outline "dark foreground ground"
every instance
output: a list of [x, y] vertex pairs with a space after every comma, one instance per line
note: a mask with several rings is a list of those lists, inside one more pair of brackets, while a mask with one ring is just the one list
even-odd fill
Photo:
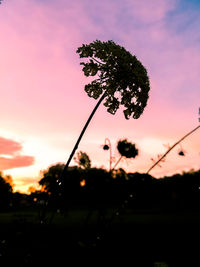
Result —
[[117, 264], [120, 266], [154, 266], [158, 267], [179, 266], [200, 266], [200, 210], [164, 211], [153, 210], [149, 211], [136, 211], [125, 209], [122, 213], [115, 217], [110, 225], [97, 223], [97, 214], [91, 217], [87, 225], [84, 225], [84, 221], [87, 214], [87, 210], [74, 210], [65, 215], [57, 213], [51, 224], [39, 223], [36, 211], [24, 210], [19, 212], [0, 213], [0, 266], [70, 266], [86, 264], [85, 266], [97, 266], [101, 265], [114, 266]]

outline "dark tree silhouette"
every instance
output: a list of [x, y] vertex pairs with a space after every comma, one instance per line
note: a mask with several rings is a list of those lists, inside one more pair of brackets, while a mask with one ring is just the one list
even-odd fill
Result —
[[[80, 191], [81, 191], [80, 182], [82, 178], [82, 174], [83, 170], [75, 166], [73, 167], [69, 167], [68, 170], [67, 175], [63, 177], [62, 182], [60, 178], [63, 171], [65, 165], [59, 163], [49, 167], [46, 171], [43, 172], [43, 176], [39, 183], [42, 187], [46, 194], [42, 193], [41, 197], [44, 202], [44, 206], [39, 213], [39, 218], [41, 223], [51, 223], [55, 215], [55, 213], [58, 209], [61, 211], [68, 211], [75, 204], [79, 202], [81, 196]], [[51, 214], [50, 218], [47, 213], [49, 211]]]
[[60, 197], [64, 200], [70, 200], [74, 199], [79, 198], [80, 186], [80, 182], [83, 176], [84, 170], [76, 166], [70, 167], [68, 168], [68, 172], [67, 174], [62, 181], [59, 179], [60, 175], [62, 172], [65, 165], [63, 164], [58, 163], [49, 167], [46, 171], [43, 172], [43, 176], [39, 182], [39, 184], [43, 187], [43, 191], [45, 191], [51, 198], [51, 202]]
[[89, 211], [85, 221], [85, 225], [87, 225], [92, 215], [96, 210], [98, 213], [97, 223], [103, 223], [104, 219], [105, 219], [106, 209], [109, 205], [109, 199], [112, 194], [110, 190], [110, 184], [112, 180], [110, 173], [103, 169], [95, 168], [90, 168], [85, 174], [86, 184], [84, 190], [84, 199], [86, 204], [87, 202], [87, 207]]
[[12, 186], [8, 183], [6, 182], [6, 178], [2, 178], [4, 177], [2, 175], [0, 171], [0, 209], [3, 209], [8, 208], [9, 205], [12, 197]]
[[58, 164], [60, 163], [53, 165], [48, 168], [47, 170], [43, 171], [42, 177], [43, 176], [39, 182], [39, 183], [43, 188], [43, 190], [49, 193], [53, 193], [57, 191], [60, 184], [59, 185], [60, 181], [59, 179], [61, 172], [62, 174], [63, 167], [64, 169], [64, 164]]

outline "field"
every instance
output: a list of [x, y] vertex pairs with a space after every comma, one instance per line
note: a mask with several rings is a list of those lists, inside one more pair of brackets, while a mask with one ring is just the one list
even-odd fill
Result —
[[[75, 263], [80, 262], [89, 264], [93, 262], [95, 267], [97, 263], [109, 263], [114, 264], [122, 262], [124, 267], [129, 265], [131, 259], [131, 266], [185, 266], [199, 266], [192, 263], [197, 264], [199, 256], [199, 243], [200, 233], [199, 229], [200, 221], [200, 210], [183, 210], [173, 211], [151, 210], [137, 210], [125, 209], [117, 216], [115, 216], [111, 224], [98, 223], [98, 213], [93, 214], [87, 224], [83, 224], [88, 213], [88, 209], [76, 209], [64, 214], [56, 213], [54, 218], [51, 224], [39, 224], [37, 211], [24, 209], [24, 210], [12, 212], [5, 212], [0, 214], [0, 254], [1, 266], [9, 266], [9, 264], [15, 264], [15, 266], [47, 266], [54, 261], [59, 266], [67, 266], [71, 259]], [[110, 209], [107, 213], [107, 219], [111, 216], [112, 212]]]

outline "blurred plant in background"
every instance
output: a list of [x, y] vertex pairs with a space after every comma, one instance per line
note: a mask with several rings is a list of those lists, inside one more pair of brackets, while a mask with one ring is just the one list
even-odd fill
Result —
[[127, 141], [127, 139], [123, 139], [125, 140], [120, 140], [118, 141], [117, 148], [119, 152], [122, 157], [131, 158], [135, 158], [138, 154], [138, 150], [135, 145], [135, 144], [132, 143]]
[[78, 165], [78, 167], [83, 169], [86, 170], [90, 168], [91, 168], [91, 161], [89, 157], [85, 152], [79, 151], [74, 158], [74, 160]]
[[165, 158], [169, 152], [173, 149], [178, 145], [179, 145], [181, 149], [179, 149], [178, 154], [180, 156], [185, 156], [185, 152], [182, 148], [181, 146], [181, 142], [190, 135], [200, 128], [200, 125], [199, 125], [185, 135], [173, 145], [171, 146], [167, 145], [168, 149], [162, 156], [160, 155], [158, 155], [158, 160], [156, 161], [153, 159], [152, 159], [155, 163], [150, 167], [146, 173], [148, 174], [154, 167], [158, 165], [158, 167], [160, 162], [164, 162], [165, 160]]
[[[104, 151], [105, 150], [110, 150], [110, 171], [113, 171], [117, 166], [122, 159], [123, 158], [127, 159], [131, 159], [135, 158], [138, 154], [138, 149], [137, 149], [135, 144], [127, 141], [127, 139], [119, 140], [117, 144], [117, 149], [120, 155], [119, 159], [116, 161], [114, 167], [112, 167], [112, 163], [114, 160], [115, 159], [112, 154], [112, 149], [110, 140], [107, 137], [103, 146]], [[105, 143], [108, 142], [108, 144]]]
[[120, 157], [116, 163], [115, 164], [113, 168], [114, 170], [116, 167], [122, 159], [122, 158], [129, 159], [134, 159], [137, 155], [138, 157], [138, 149], [137, 149], [135, 144], [127, 141], [127, 139], [122, 139], [124, 140], [119, 140], [117, 144], [117, 149], [120, 155]]
[[109, 171], [111, 171], [113, 158], [112, 155], [112, 148], [111, 144], [110, 139], [106, 138], [103, 146], [103, 150], [107, 151], [108, 149], [110, 151], [109, 166]]
[[80, 180], [80, 185], [81, 187], [85, 187], [86, 186], [87, 174], [89, 169], [90, 171], [91, 167], [91, 161], [89, 157], [86, 152], [79, 151], [78, 153], [77, 151], [75, 158], [74, 156], [74, 160], [77, 164], [79, 169], [83, 170], [81, 179]]

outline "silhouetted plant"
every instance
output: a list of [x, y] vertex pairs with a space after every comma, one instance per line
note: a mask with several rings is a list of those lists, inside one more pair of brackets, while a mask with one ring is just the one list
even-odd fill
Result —
[[109, 150], [109, 146], [105, 144], [103, 147], [104, 150]]
[[106, 138], [103, 146], [103, 150], [109, 150], [110, 152], [109, 165], [109, 169], [111, 172], [112, 164], [112, 148], [110, 140], [107, 138]]
[[76, 50], [81, 58], [87, 58], [89, 62], [81, 62], [85, 76], [98, 76], [95, 80], [85, 86], [85, 90], [89, 96], [95, 99], [100, 98], [94, 109], [88, 119], [71, 153], [63, 171], [63, 173], [66, 171], [76, 150], [77, 150], [82, 137], [96, 111], [103, 100], [108, 112], [114, 115], [120, 106], [124, 106], [124, 115], [127, 120], [132, 116], [134, 119], [138, 119], [143, 112], [148, 100], [148, 93], [150, 89], [149, 79], [145, 68], [138, 59], [122, 47], [116, 44], [112, 41], [102, 42], [97, 40], [87, 45], [84, 44]]
[[85, 76], [98, 76], [95, 80], [85, 86], [85, 90], [88, 95], [89, 96], [99, 100], [91, 113], [82, 130], [68, 159], [58, 180], [60, 180], [64, 177], [70, 163], [89, 124], [99, 106], [103, 100], [108, 112], [112, 114], [116, 113], [120, 106], [124, 106], [124, 115], [127, 120], [132, 116], [134, 119], [138, 119], [143, 112], [146, 106], [149, 95], [150, 85], [146, 69], [139, 60], [124, 48], [116, 44], [112, 41], [102, 42], [98, 40], [86, 45], [84, 44], [75, 51], [79, 54], [80, 58], [85, 58], [89, 61], [79, 63], [83, 66], [83, 71]]
[[178, 155], [183, 156], [185, 156], [185, 154], [182, 150], [178, 152]]
[[[163, 154], [163, 156], [159, 157], [159, 159], [148, 169], [147, 174], [157, 165], [162, 161], [164, 160], [164, 159], [171, 150], [179, 144], [187, 137], [197, 130], [198, 129], [200, 128], [200, 125], [196, 127], [191, 131], [185, 135], [172, 146], [170, 147], [169, 148], [166, 153]], [[184, 154], [183, 151], [180, 151], [179, 156], [180, 154], [180, 153], [183, 154]], [[180, 155], [182, 156], [184, 155]]]
[[[118, 141], [117, 145], [117, 149], [120, 155], [120, 157], [115, 164], [113, 168], [112, 167], [112, 160], [115, 158], [112, 155], [112, 148], [110, 140], [107, 137], [103, 146], [104, 151], [105, 150], [110, 150], [110, 171], [113, 171], [119, 163], [123, 157], [128, 159], [133, 158], [135, 158], [138, 154], [138, 150], [135, 145], [135, 144], [132, 143], [127, 141], [127, 139], [121, 140]], [[106, 143], [107, 141], [108, 145]]]
[[138, 154], [138, 150], [135, 145], [135, 144], [132, 143], [127, 141], [127, 139], [123, 139], [125, 140], [119, 140], [117, 146], [117, 148], [121, 156], [123, 156], [127, 158], [135, 158]]
[[114, 43], [113, 41], [104, 42], [98, 41], [98, 40], [88, 45], [82, 45], [77, 51], [81, 58], [88, 58], [90, 62], [81, 62], [85, 76], [98, 76], [98, 78], [85, 86], [85, 90], [89, 96], [95, 99], [99, 98], [102, 93], [106, 93], [104, 105], [108, 107], [107, 111], [114, 115], [120, 105], [125, 106], [124, 112], [125, 118], [128, 119], [132, 116], [136, 119], [140, 117], [147, 103], [149, 88], [149, 81], [146, 70], [138, 60], [122, 47]]
[[127, 139], [123, 139], [125, 140], [119, 140], [117, 146], [118, 151], [120, 155], [120, 157], [116, 163], [115, 164], [113, 168], [114, 170], [119, 163], [123, 157], [128, 159], [133, 158], [135, 158], [138, 154], [138, 150], [135, 145], [136, 144], [127, 141]]
[[180, 149], [178, 151], [178, 155], [181, 156], [185, 156], [186, 152], [182, 147], [180, 143], [179, 146], [180, 144]]
[[[156, 163], [158, 160], [160, 160], [160, 163], [162, 162], [165, 162], [165, 158], [162, 159], [160, 158], [162, 157], [162, 154], [159, 154], [157, 155], [157, 160], [155, 160], [154, 158], [151, 158], [152, 162]], [[160, 164], [157, 164], [159, 167], [162, 168], [162, 166]], [[161, 159], [161, 160], [160, 159]]]
[[75, 158], [74, 156], [74, 160], [78, 165], [78, 167], [86, 170], [90, 168], [91, 168], [91, 161], [88, 155], [84, 152], [80, 151], [81, 152], [77, 152], [77, 156]]

